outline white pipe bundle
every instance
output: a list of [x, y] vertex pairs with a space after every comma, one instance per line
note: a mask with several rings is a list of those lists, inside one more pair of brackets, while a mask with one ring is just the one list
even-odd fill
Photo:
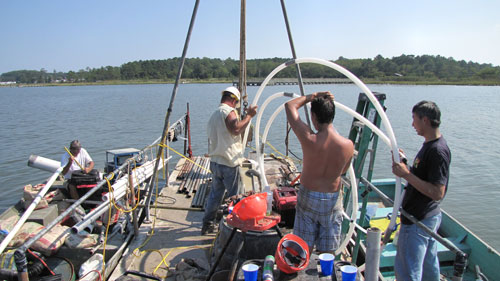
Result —
[[[152, 176], [154, 171], [155, 161], [149, 161], [145, 163], [139, 167], [135, 168], [132, 172], [133, 183], [134, 187], [143, 182]], [[111, 193], [116, 201], [121, 198], [126, 194], [126, 190], [130, 188], [129, 185], [128, 177], [122, 177], [115, 182], [112, 186], [113, 190]], [[103, 201], [107, 201], [110, 200], [110, 193], [106, 193], [102, 198]], [[160, 170], [163, 168], [164, 164], [161, 160], [157, 169]]]

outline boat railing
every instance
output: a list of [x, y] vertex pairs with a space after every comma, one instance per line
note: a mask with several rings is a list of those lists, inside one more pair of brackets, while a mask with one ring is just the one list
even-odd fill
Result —
[[[467, 254], [461, 250], [455, 245], [438, 234], [433, 231], [410, 214], [400, 207], [399, 212], [407, 218], [413, 223], [420, 228], [440, 243], [449, 250], [455, 254], [454, 267], [454, 280], [461, 280], [467, 266]], [[360, 182], [365, 185], [368, 191], [374, 191], [380, 198], [386, 206], [393, 206], [393, 200], [391, 199], [379, 189], [364, 177], [360, 177]]]

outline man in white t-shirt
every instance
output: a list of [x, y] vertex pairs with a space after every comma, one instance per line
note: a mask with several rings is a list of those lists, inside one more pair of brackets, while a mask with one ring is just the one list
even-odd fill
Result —
[[[77, 140], [73, 140], [70, 144], [70, 148], [69, 148], [71, 155], [67, 153], [63, 153], [61, 160], [61, 166], [64, 167], [62, 173], [65, 179], [67, 180], [71, 179], [71, 176], [74, 171], [81, 171], [86, 174], [90, 172], [94, 167], [94, 163], [92, 159], [88, 153], [85, 149], [81, 147], [81, 143]], [[78, 199], [79, 197], [75, 186], [68, 181], [68, 187], [70, 194], [71, 198]]]
[[211, 190], [205, 205], [205, 211], [201, 233], [203, 235], [209, 232], [213, 232], [213, 224], [217, 211], [226, 190], [228, 197], [238, 194], [239, 177], [238, 168], [242, 161], [243, 157], [243, 146], [240, 133], [244, 132], [252, 117], [256, 115], [257, 106], [249, 106], [247, 109], [247, 114], [241, 121], [235, 108], [240, 100], [240, 93], [238, 89], [232, 86], [225, 89], [222, 93], [221, 103], [218, 108], [210, 117], [207, 128], [207, 133], [209, 141], [208, 155], [210, 156], [210, 169], [212, 173], [212, 185]]

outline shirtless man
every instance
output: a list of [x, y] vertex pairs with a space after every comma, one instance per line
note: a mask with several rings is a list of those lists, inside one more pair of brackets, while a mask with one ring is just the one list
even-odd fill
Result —
[[[337, 133], [332, 123], [335, 113], [334, 96], [329, 92], [317, 92], [310, 95], [300, 97], [287, 102], [285, 106], [288, 121], [301, 144], [303, 152], [303, 160], [300, 189], [298, 194], [294, 227], [294, 233], [306, 241], [311, 252], [316, 244], [316, 251], [333, 253], [338, 247], [340, 243], [340, 234], [342, 219], [342, 201], [339, 197], [341, 184], [341, 175], [347, 171], [354, 152], [354, 147], [351, 141]], [[315, 133], [301, 120], [298, 111], [303, 106], [311, 101], [311, 120], [317, 132]]]

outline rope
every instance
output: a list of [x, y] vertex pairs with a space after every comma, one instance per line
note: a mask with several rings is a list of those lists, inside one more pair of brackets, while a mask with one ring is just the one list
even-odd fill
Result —
[[108, 211], [108, 219], [106, 229], [104, 242], [103, 247], [103, 275], [106, 276], [105, 274], [106, 264], [106, 249], [108, 237], [110, 222], [111, 222], [111, 218], [112, 208], [111, 202], [110, 200]]
[[98, 275], [98, 280], [100, 281], [102, 280], [102, 276], [100, 271], [98, 270], [91, 270], [77, 280], [80, 280], [87, 276], [88, 275], [93, 272], [96, 272]]
[[[129, 213], [135, 210], [139, 205], [139, 200], [137, 200], [136, 204], [132, 209], [128, 210], [120, 208], [116, 203], [115, 199], [114, 201], [114, 196], [113, 189], [110, 182], [107, 178], [105, 178], [107, 182], [110, 196], [110, 204], [115, 207], [118, 211], [120, 211], [124, 213]], [[140, 193], [140, 188], [139, 191]]]
[[[164, 263], [167, 267], [168, 268], [169, 266], [165, 260], [169, 255], [169, 254], [175, 250], [192, 249], [199, 249], [211, 247], [211, 245], [205, 245], [201, 246], [195, 245], [193, 246], [182, 246], [174, 248], [173, 248], [170, 250], [169, 251], [162, 260], [163, 261], [159, 264]], [[158, 265], [157, 268], [159, 267]], [[156, 270], [155, 268], [155, 270], [154, 273]], [[215, 242], [215, 239], [214, 240]]]
[[176, 151], [176, 150], [165, 144], [160, 143], [159, 146], [170, 149], [171, 150], [180, 156], [184, 158], [192, 163], [197, 166], [206, 171], [210, 173], [213, 173], [210, 170], [205, 168], [198, 164], [194, 161], [180, 153]]
[[285, 155], [279, 151], [268, 141], [266, 141], [266, 144], [273, 149], [273, 150], [284, 158], [288, 159], [293, 162], [301, 164], [303, 162], [299, 159], [294, 159], [290, 157]]
[[[140, 251], [138, 255], [134, 253], [133, 252], [134, 256], [139, 257], [144, 253], [147, 252], [156, 252], [160, 255], [162, 259], [158, 265], [157, 265], [152, 274], [153, 275], [158, 277], [162, 279], [166, 279], [168, 276], [169, 266], [164, 260], [165, 258], [161, 252], [157, 249], [146, 249], [148, 250], [144, 250]], [[163, 262], [164, 265], [165, 264], [167, 272], [167, 275], [165, 276], [159, 276], [155, 275], [156, 271], [159, 269]]]
[[[294, 159], [286, 155], [285, 155], [279, 151], [268, 141], [266, 141], [266, 144], [273, 150], [284, 158], [285, 158], [295, 163], [301, 164], [303, 162], [297, 156], [292, 153], [296, 158], [297, 159]], [[256, 151], [256, 148], [252, 147], [253, 146], [248, 145], [252, 150]]]

